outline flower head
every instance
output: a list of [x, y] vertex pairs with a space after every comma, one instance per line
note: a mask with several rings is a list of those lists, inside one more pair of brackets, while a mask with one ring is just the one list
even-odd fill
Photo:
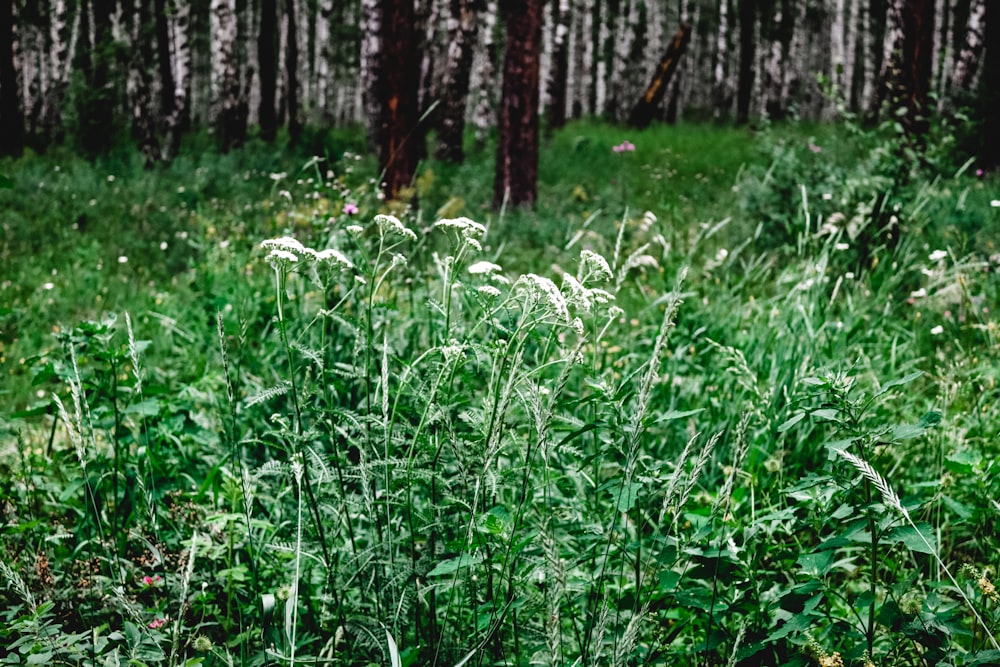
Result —
[[343, 207], [343, 213], [347, 215], [353, 215], [358, 214], [359, 210], [356, 204], [348, 202]]
[[814, 153], [818, 153], [822, 152], [823, 149], [819, 146], [809, 141], [808, 146], [808, 150]]
[[625, 140], [620, 144], [612, 147], [612, 151], [616, 153], [631, 152], [635, 152], [635, 145], [629, 141]]
[[416, 240], [417, 238], [415, 233], [404, 225], [399, 219], [394, 216], [385, 214], [380, 214], [375, 216], [374, 220], [379, 226], [383, 233], [399, 235], [412, 240]]

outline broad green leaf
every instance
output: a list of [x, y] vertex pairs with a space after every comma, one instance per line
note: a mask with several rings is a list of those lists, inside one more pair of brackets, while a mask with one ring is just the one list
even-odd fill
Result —
[[973, 469], [977, 468], [982, 463], [982, 456], [977, 452], [970, 450], [960, 450], [946, 455], [946, 467], [955, 472], [971, 473]]
[[835, 554], [833, 550], [825, 550], [801, 555], [796, 562], [801, 568], [803, 573], [809, 576], [820, 577], [825, 575], [830, 571], [834, 558]]
[[620, 512], [628, 512], [635, 504], [642, 487], [642, 482], [634, 481], [624, 484], [617, 498], [617, 510]]
[[671, 410], [659, 415], [655, 422], [658, 424], [668, 421], [685, 418], [702, 412], [705, 408], [700, 408], [698, 409], [682, 411], [678, 410]]
[[895, 528], [890, 533], [889, 538], [894, 541], [903, 544], [913, 552], [928, 554], [932, 555], [937, 552], [937, 544], [933, 529], [928, 523], [921, 523], [916, 526], [919, 532], [910, 525], [906, 525]]
[[428, 577], [435, 576], [439, 576], [456, 573], [461, 568], [481, 563], [483, 559], [478, 555], [463, 554], [457, 558], [447, 559], [437, 564], [427, 575]]
[[812, 415], [816, 418], [832, 421], [836, 421], [839, 417], [839, 413], [836, 409], [828, 408], [821, 409], [813, 410]]

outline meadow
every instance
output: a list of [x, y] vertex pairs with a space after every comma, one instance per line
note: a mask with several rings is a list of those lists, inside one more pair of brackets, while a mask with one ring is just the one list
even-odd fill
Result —
[[493, 149], [470, 145], [466, 164], [424, 163], [414, 187], [420, 209], [381, 200], [362, 130], [312, 131], [296, 149], [255, 143], [222, 156], [196, 136], [171, 166], [149, 171], [125, 148], [92, 164], [59, 150], [0, 163], [0, 644], [3, 664], [125, 665], [856, 665], [999, 665], [1000, 471], [1000, 180], [958, 157], [946, 132], [918, 154], [892, 127], [792, 124], [739, 129], [693, 124], [634, 131], [578, 121], [543, 145], [537, 209], [491, 212]]

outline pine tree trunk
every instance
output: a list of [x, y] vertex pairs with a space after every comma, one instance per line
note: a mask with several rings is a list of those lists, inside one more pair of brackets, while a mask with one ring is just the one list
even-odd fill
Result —
[[270, 143], [275, 140], [277, 129], [277, 71], [278, 45], [277, 0], [261, 0], [261, 11], [257, 50], [260, 86], [260, 100], [258, 116], [261, 138]]
[[376, 75], [379, 106], [379, 163], [383, 178], [382, 189], [387, 199], [397, 199], [403, 189], [411, 185], [421, 152], [414, 134], [417, 128], [418, 113], [417, 106], [419, 60], [416, 55], [416, 37], [414, 27], [414, 8], [411, 0], [381, 0], [381, 41]]
[[552, 44], [552, 56], [547, 87], [548, 101], [546, 112], [546, 133], [549, 137], [554, 130], [561, 128], [565, 125], [566, 119], [567, 95], [567, 82], [569, 62], [568, 42], [570, 27], [570, 0], [559, 0], [553, 6], [553, 12], [554, 32]]
[[436, 155], [437, 159], [459, 163], [464, 160], [463, 139], [465, 124], [465, 113], [468, 97], [473, 56], [477, 35], [480, 6], [473, 0], [450, 0], [449, 45], [443, 78]]
[[0, 0], [0, 126], [3, 130], [0, 134], [0, 155], [19, 156], [24, 149], [24, 118], [21, 106], [17, 76], [14, 60], [14, 23], [13, 0]]
[[285, 0], [286, 37], [285, 46], [285, 75], [286, 79], [285, 92], [289, 137], [292, 143], [297, 142], [301, 134], [301, 123], [299, 103], [299, 79], [298, 75], [299, 61], [299, 50], [295, 0]]
[[756, 19], [756, 0], [740, 0], [739, 9], [740, 37], [740, 52], [737, 94], [737, 124], [748, 124], [754, 80], [754, 63], [756, 56], [755, 25]]
[[498, 141], [494, 187], [493, 209], [498, 210], [505, 205], [517, 206], [532, 206], [537, 196], [539, 82], [542, 17], [541, 0], [504, 0], [503, 17], [506, 23], [506, 35], [502, 90], [498, 123]]
[[690, 39], [691, 29], [690, 24], [682, 24], [673, 38], [666, 52], [660, 62], [646, 91], [632, 110], [629, 119], [629, 125], [639, 129], [647, 127], [653, 120], [657, 108], [662, 100], [668, 85], [677, 67], [678, 62], [685, 50]]

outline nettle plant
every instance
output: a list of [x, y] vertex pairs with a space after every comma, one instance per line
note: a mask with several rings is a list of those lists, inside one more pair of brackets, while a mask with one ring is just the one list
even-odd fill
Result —
[[[939, 542], [940, 533], [924, 518], [933, 514], [934, 499], [899, 495], [881, 469], [902, 471], [907, 443], [941, 423], [941, 413], [930, 410], [915, 424], [886, 424], [882, 407], [893, 391], [912, 383], [923, 374], [917, 371], [884, 383], [869, 394], [858, 390], [856, 378], [840, 371], [803, 379], [813, 407], [802, 409], [777, 429], [784, 433], [808, 417], [833, 427], [832, 438], [824, 443], [830, 465], [822, 472], [811, 472], [785, 491], [798, 509], [803, 510], [798, 539], [810, 548], [796, 559], [796, 568], [807, 580], [791, 589], [799, 598], [800, 611], [781, 627], [781, 632], [803, 632], [810, 638], [806, 650], [821, 664], [890, 664], [994, 664], [1000, 655], [995, 633], [1000, 626], [996, 591], [986, 572], [967, 563], [946, 563]], [[842, 652], [827, 653], [823, 646], [833, 640], [842, 643]]]

